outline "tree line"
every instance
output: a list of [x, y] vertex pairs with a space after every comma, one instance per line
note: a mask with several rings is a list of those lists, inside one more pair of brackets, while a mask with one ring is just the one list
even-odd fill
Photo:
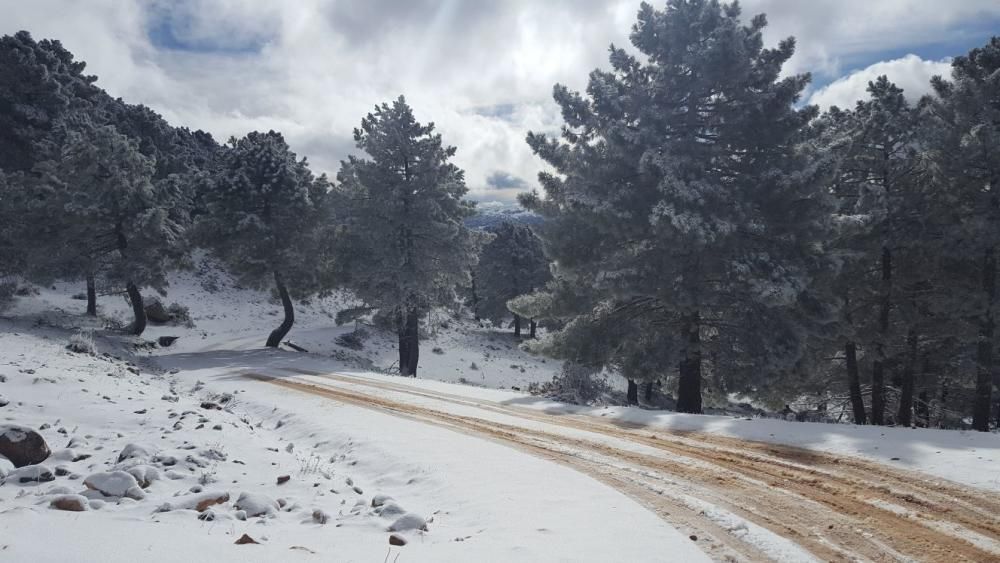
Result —
[[536, 227], [504, 225], [489, 234], [469, 229], [464, 223], [474, 212], [463, 175], [433, 125], [421, 125], [403, 97], [376, 107], [353, 133], [360, 156], [347, 158], [335, 179], [314, 175], [277, 132], [256, 132], [220, 145], [207, 133], [172, 127], [150, 109], [110, 98], [57, 41], [36, 41], [23, 31], [0, 42], [0, 271], [36, 280], [75, 279], [122, 289], [134, 307], [133, 334], [145, 325], [140, 288], [162, 288], [167, 270], [184, 266], [195, 246], [210, 250], [247, 286], [272, 289], [284, 305], [285, 318], [266, 343], [277, 347], [294, 323], [294, 299], [346, 286], [365, 303], [350, 315], [373, 314], [398, 334], [400, 374], [417, 375], [420, 321], [433, 308], [454, 306], [462, 294], [477, 317], [513, 321], [516, 334], [544, 322], [551, 330], [531, 348], [594, 371], [613, 370], [629, 380], [628, 400], [637, 403], [640, 382], [651, 395], [654, 381], [676, 397], [677, 411], [696, 413], [739, 396], [775, 404], [810, 396], [818, 409], [844, 407], [858, 424], [970, 426], [986, 432], [1000, 416], [996, 355], [996, 267], [1000, 227], [1000, 38], [953, 60], [951, 75], [932, 80], [933, 93], [911, 103], [886, 76], [870, 83], [867, 97], [851, 108], [819, 109], [801, 102], [811, 76], [781, 72], [796, 48], [792, 37], [766, 48], [764, 15], [744, 19], [738, 5], [708, 0], [668, 0], [662, 10], [643, 3], [630, 36], [632, 49], [609, 48], [610, 69], [593, 70], [584, 94], [556, 84], [553, 95], [565, 122], [560, 136], [530, 133], [526, 142], [548, 168], [538, 178], [543, 192], [523, 193], [519, 202], [545, 219]]

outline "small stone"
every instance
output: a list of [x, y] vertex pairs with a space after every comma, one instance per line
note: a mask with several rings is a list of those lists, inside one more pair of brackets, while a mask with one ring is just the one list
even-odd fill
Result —
[[235, 544], [239, 545], [252, 544], [260, 544], [258, 542], [248, 535], [245, 532], [240, 538], [235, 541]]
[[326, 524], [329, 520], [329, 515], [321, 509], [315, 509], [312, 514], [312, 518], [314, 522], [321, 524]]
[[290, 480], [290, 476], [288, 475], [285, 475], [277, 477], [277, 485], [282, 485], [286, 483]]
[[389, 535], [389, 544], [395, 546], [404, 546], [407, 544], [407, 540], [403, 536], [394, 533]]
[[698, 541], [698, 536], [693, 534], [689, 536], [689, 539], [693, 541]]

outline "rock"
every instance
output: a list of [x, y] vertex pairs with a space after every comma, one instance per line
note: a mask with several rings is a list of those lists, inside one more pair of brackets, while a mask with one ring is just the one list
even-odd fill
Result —
[[126, 471], [134, 477], [140, 488], [148, 488], [153, 481], [160, 480], [161, 477], [158, 469], [148, 465], [138, 465], [130, 468]]
[[281, 485], [286, 483], [290, 480], [290, 476], [288, 475], [282, 475], [284, 476], [279, 476], [277, 479], [277, 485]]
[[234, 518], [235, 518], [240, 521], [245, 521], [247, 518], [246, 512], [242, 510], [238, 510], [234, 512]]
[[427, 531], [427, 521], [421, 516], [413, 512], [405, 514], [396, 520], [393, 524], [389, 526], [388, 531], [392, 532], [416, 530]]
[[228, 502], [231, 496], [227, 493], [216, 493], [208, 492], [199, 494], [197, 498], [194, 501], [194, 509], [199, 512], [204, 512], [210, 507]]
[[120, 463], [129, 459], [134, 459], [147, 460], [152, 457], [155, 450], [155, 448], [135, 443], [128, 443], [120, 454], [116, 462]]
[[0, 408], [4, 407], [8, 405], [9, 405], [9, 401], [2, 395], [0, 395]]
[[216, 516], [214, 510], [208, 509], [199, 514], [198, 519], [202, 521], [214, 521]]
[[692, 541], [698, 541], [698, 536], [693, 534], [689, 536], [689, 539]]
[[242, 492], [234, 505], [236, 509], [244, 511], [248, 517], [267, 516], [271, 516], [280, 508], [277, 502], [264, 495]]
[[54, 472], [57, 477], [63, 477], [68, 476], [72, 473], [68, 466], [64, 465], [60, 465], [55, 467], [55, 472]]
[[371, 501], [371, 507], [379, 507], [390, 501], [395, 500], [391, 496], [383, 494], [376, 494]]
[[245, 532], [240, 538], [235, 541], [235, 544], [239, 545], [252, 544], [260, 544], [258, 542], [248, 535]]
[[175, 336], [160, 336], [157, 341], [161, 347], [169, 347], [173, 345], [177, 341], [179, 337]]
[[394, 501], [388, 501], [378, 509], [379, 515], [385, 518], [394, 518], [402, 515], [406, 513], [406, 510]]
[[68, 494], [59, 496], [51, 501], [50, 506], [52, 508], [65, 511], [75, 511], [80, 512], [88, 510], [90, 508], [88, 499], [82, 495]]
[[160, 300], [154, 297], [146, 300], [144, 307], [147, 318], [150, 322], [164, 324], [173, 320], [173, 316], [169, 313], [167, 311]]
[[137, 500], [142, 500], [145, 496], [134, 476], [127, 472], [123, 471], [113, 471], [92, 474], [84, 480], [84, 485], [89, 489], [97, 491], [107, 497], [114, 497], [118, 498], [125, 497]]
[[37, 464], [47, 459], [51, 452], [43, 437], [37, 432], [29, 428], [13, 425], [0, 425], [0, 456], [6, 457], [15, 467], [23, 467]]
[[321, 509], [315, 509], [312, 514], [312, 518], [314, 522], [321, 524], [326, 524], [329, 520], [329, 515]]
[[215, 403], [210, 401], [205, 401], [200, 404], [202, 409], [211, 410], [218, 410], [222, 408]]
[[404, 546], [407, 544], [407, 540], [402, 536], [398, 534], [394, 533], [389, 535], [389, 544], [395, 546]]
[[52, 472], [45, 465], [27, 465], [16, 469], [12, 471], [4, 477], [4, 482], [12, 482], [17, 484], [40, 483], [54, 481], [55, 477]]

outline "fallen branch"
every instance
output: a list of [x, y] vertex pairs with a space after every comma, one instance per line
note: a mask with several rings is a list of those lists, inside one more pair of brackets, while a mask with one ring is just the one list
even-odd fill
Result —
[[308, 353], [308, 350], [297, 345], [291, 342], [286, 340], [283, 344], [294, 350], [299, 352]]

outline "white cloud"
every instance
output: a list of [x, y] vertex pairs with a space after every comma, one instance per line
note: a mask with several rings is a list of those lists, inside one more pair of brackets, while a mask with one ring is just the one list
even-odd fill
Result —
[[809, 99], [809, 103], [817, 105], [824, 110], [834, 105], [846, 109], [852, 108], [858, 100], [867, 98], [867, 85], [881, 75], [885, 75], [899, 87], [903, 89], [905, 97], [913, 103], [922, 96], [931, 92], [930, 80], [934, 75], [949, 76], [950, 64], [949, 60], [937, 61], [924, 60], [915, 55], [911, 54], [898, 59], [879, 62], [845, 76], [818, 90]]
[[[446, 142], [458, 147], [456, 163], [467, 170], [467, 183], [478, 197], [512, 194], [487, 188], [487, 177], [498, 170], [533, 183], [542, 164], [523, 142], [527, 131], [557, 131], [561, 121], [550, 92], [556, 81], [575, 89], [584, 89], [590, 69], [607, 66], [607, 44], [626, 45], [639, 0], [509, 0], [497, 3], [468, 0], [143, 0], [0, 0], [0, 35], [27, 28], [36, 38], [58, 38], [100, 78], [99, 84], [115, 96], [151, 106], [174, 124], [208, 130], [221, 140], [256, 129], [279, 129], [297, 152], [308, 157], [317, 170], [335, 174], [340, 160], [353, 150], [352, 130], [375, 104], [406, 94], [420, 121], [435, 121]], [[814, 70], [833, 78], [860, 55], [954, 36], [959, 23], [1000, 17], [1000, 4], [993, 0], [968, 0], [946, 3], [935, 0], [743, 0], [745, 15], [766, 11], [772, 24], [764, 38], [770, 45], [786, 35], [797, 35], [799, 48], [789, 71]], [[168, 21], [176, 39], [202, 48], [217, 46], [219, 53], [163, 49], [146, 34], [152, 17]], [[482, 111], [490, 107], [503, 107], [505, 111]]]

